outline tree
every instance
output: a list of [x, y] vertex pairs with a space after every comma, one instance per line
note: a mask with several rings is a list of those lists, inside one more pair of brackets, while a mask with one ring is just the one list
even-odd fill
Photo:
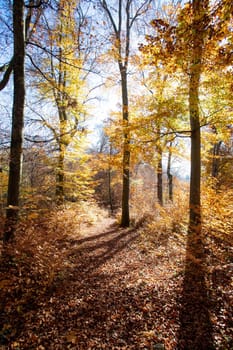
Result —
[[187, 3], [178, 13], [177, 22], [161, 19], [156, 19], [151, 22], [156, 31], [155, 36], [147, 36], [147, 39], [150, 44], [145, 48], [146, 53], [150, 55], [150, 63], [155, 65], [162, 64], [171, 72], [179, 71], [187, 74], [188, 92], [189, 116], [190, 122], [191, 156], [190, 203], [190, 232], [195, 231], [200, 233], [201, 215], [200, 189], [201, 179], [201, 127], [199, 105], [199, 96], [200, 80], [203, 69], [203, 56], [205, 51], [206, 39], [208, 33], [209, 23], [209, 1], [204, 0], [200, 1], [193, 0], [191, 3]]
[[[0, 66], [0, 73], [1, 77], [0, 84], [0, 91], [2, 91], [7, 85], [11, 76], [12, 70], [13, 72], [13, 60], [12, 53], [13, 49], [12, 48], [13, 44], [12, 42], [13, 38], [12, 27], [11, 21], [12, 23], [12, 7], [9, 2], [5, 2], [5, 5], [1, 4], [1, 15], [0, 19], [1, 23], [0, 36], [0, 41], [2, 57], [6, 56], [5, 63]], [[3, 56], [3, 53], [6, 53], [8, 48], [10, 48], [11, 52], [8, 56], [7, 54]], [[8, 58], [11, 57], [10, 59]]]
[[[155, 169], [157, 179], [156, 183], [157, 201], [162, 206], [164, 202], [163, 159], [168, 156], [168, 161], [170, 185], [170, 193], [172, 185], [171, 164], [171, 149], [170, 145], [177, 136], [176, 133], [179, 127], [181, 130], [187, 122], [187, 109], [184, 102], [183, 91], [176, 83], [177, 76], [175, 77], [167, 71], [165, 66], [156, 67], [156, 71], [144, 65], [145, 73], [143, 73], [141, 83], [144, 88], [141, 93], [141, 98], [138, 98], [138, 91], [135, 97], [135, 106], [136, 110], [135, 117], [132, 118], [132, 137], [137, 145], [137, 150], [142, 157], [144, 157], [144, 161], [149, 162]], [[140, 62], [144, 61], [142, 56]], [[140, 104], [143, 99], [143, 106]]]
[[51, 45], [58, 45], [58, 60], [59, 58], [58, 66], [54, 65], [52, 56], [51, 58], [52, 62], [51, 67], [53, 97], [55, 101], [59, 117], [59, 131], [56, 137], [58, 145], [59, 153], [58, 157], [56, 195], [58, 203], [63, 203], [64, 198], [65, 168], [65, 155], [67, 148], [76, 134], [77, 134], [81, 115], [84, 112], [80, 102], [80, 85], [82, 85], [79, 76], [80, 70], [78, 69], [71, 68], [71, 65], [81, 66], [81, 61], [75, 57], [77, 54], [77, 47], [75, 48], [72, 42], [75, 41], [75, 37], [77, 34], [75, 33], [74, 10], [74, 0], [68, 3], [65, 1], [61, 1], [58, 13], [58, 23], [55, 29], [58, 33], [58, 37], [52, 35], [52, 40]]
[[201, 227], [201, 192], [200, 188], [201, 184], [201, 136], [200, 123], [199, 100], [199, 90], [201, 74], [202, 72], [204, 43], [205, 37], [207, 33], [206, 29], [208, 25], [207, 19], [209, 0], [192, 0], [192, 9], [193, 17], [191, 27], [192, 32], [191, 41], [190, 63], [189, 74], [189, 109], [191, 133], [191, 167], [190, 190], [190, 201], [189, 203], [190, 207], [189, 230], [191, 232], [200, 233]]
[[171, 168], [172, 152], [172, 148], [173, 142], [171, 141], [169, 145], [168, 153], [167, 170], [168, 188], [168, 197], [171, 202], [173, 201], [173, 176], [171, 172]]
[[[33, 72], [37, 78], [36, 86], [40, 95], [46, 100], [51, 102], [57, 113], [57, 117], [40, 116], [41, 122], [52, 134], [52, 138], [55, 142], [57, 147], [56, 186], [56, 199], [58, 204], [62, 204], [65, 197], [65, 185], [70, 174], [65, 168], [67, 153], [78, 144], [80, 146], [86, 133], [81, 123], [85, 121], [86, 111], [84, 106], [86, 102], [85, 99], [84, 78], [82, 72], [83, 63], [82, 44], [83, 30], [86, 23], [76, 10], [76, 1], [60, 1], [56, 13], [56, 17], [49, 24], [49, 20], [45, 21], [45, 27], [47, 48], [44, 59], [37, 63], [32, 60]], [[38, 77], [41, 79], [38, 84]]]
[[[0, 88], [4, 88], [9, 80], [12, 69], [13, 71], [13, 81], [14, 89], [13, 100], [12, 123], [10, 157], [8, 187], [6, 222], [4, 236], [4, 241], [7, 242], [13, 237], [19, 214], [19, 199], [22, 159], [23, 130], [24, 124], [25, 83], [25, 73], [24, 69], [25, 61], [25, 37], [30, 37], [31, 31], [30, 26], [34, 8], [40, 8], [44, 1], [38, 1], [30, 0], [28, 5], [25, 5], [23, 0], [15, 1], [13, 3], [13, 39], [14, 45], [13, 52], [13, 56], [7, 68], [2, 81], [3, 85]], [[28, 8], [26, 19], [24, 16], [24, 10], [25, 6]]]
[[118, 0], [118, 6], [114, 7], [110, 2], [108, 4], [106, 0], [100, 0], [100, 3], [106, 14], [110, 22], [113, 32], [112, 37], [112, 41], [114, 56], [118, 64], [121, 80], [122, 106], [123, 132], [123, 156], [122, 169], [123, 175], [122, 184], [122, 206], [121, 227], [128, 227], [130, 223], [129, 203], [130, 187], [130, 135], [129, 112], [128, 80], [128, 71], [130, 54], [131, 32], [134, 24], [138, 18], [146, 12], [152, 0], [147, 0], [136, 3], [130, 0]]
[[[229, 18], [230, 3], [219, 2], [216, 7], [218, 9], [213, 14], [217, 23], [214, 28], [214, 22], [210, 22], [210, 16], [209, 1], [197, 1], [193, 0], [192, 5], [192, 28], [190, 61], [189, 76], [189, 105], [190, 115], [191, 137], [191, 170], [190, 193], [190, 232], [195, 232], [200, 233], [201, 216], [200, 201], [201, 157], [201, 147], [200, 130], [201, 126], [200, 119], [200, 104], [199, 95], [201, 75], [204, 70], [212, 67], [213, 63], [209, 60], [207, 55], [216, 56], [216, 52], [223, 50], [221, 43], [226, 34], [229, 30], [228, 22]], [[215, 144], [213, 151], [213, 166], [212, 170], [216, 175], [220, 144]], [[229, 34], [226, 47], [228, 48], [224, 53], [225, 66], [229, 62], [228, 53], [229, 48], [228, 41], [231, 36]], [[214, 62], [218, 65], [220, 60], [215, 57]], [[210, 35], [211, 29], [214, 33]], [[220, 10], [221, 15], [218, 14]], [[232, 12], [232, 3], [231, 10]]]
[[23, 138], [22, 134], [23, 130], [24, 108], [25, 94], [24, 71], [25, 50], [24, 31], [24, 0], [15, 0], [13, 3], [13, 20], [14, 42], [13, 70], [14, 88], [12, 122], [11, 146], [10, 155], [10, 163], [9, 176], [8, 189], [7, 208], [6, 227], [4, 235], [4, 241], [7, 242], [13, 237], [14, 229], [18, 219], [19, 207], [19, 190], [20, 186], [21, 164], [22, 148]]
[[[231, 70], [230, 66], [220, 65], [220, 67], [216, 64], [214, 71], [210, 71], [204, 72], [202, 79], [201, 93], [202, 97], [202, 110], [204, 109], [206, 117], [205, 119], [206, 125], [203, 129], [202, 155], [204, 168], [203, 176], [206, 177], [212, 176], [213, 180], [212, 185], [217, 191], [225, 182], [229, 184], [231, 180], [230, 169], [231, 157], [227, 150], [229, 144], [231, 139], [231, 127], [233, 122], [232, 109], [232, 91], [231, 93], [233, 79], [232, 74], [228, 74]], [[228, 168], [228, 164], [230, 173], [226, 174], [224, 170]], [[217, 80], [219, 84], [215, 84]]]
[[107, 125], [104, 130], [100, 128], [98, 135], [98, 142], [92, 145], [91, 149], [89, 151], [91, 155], [91, 162], [92, 172], [95, 174], [94, 177], [96, 183], [95, 190], [95, 196], [98, 202], [102, 205], [109, 208], [109, 213], [112, 215], [116, 209], [119, 209], [120, 205], [120, 192], [119, 165], [117, 160], [118, 156], [117, 153], [119, 153], [114, 146], [113, 141], [110, 134], [111, 132], [111, 125]]

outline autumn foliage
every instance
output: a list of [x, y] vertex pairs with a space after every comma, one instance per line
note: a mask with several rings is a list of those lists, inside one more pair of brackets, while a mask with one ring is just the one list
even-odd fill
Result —
[[[154, 2], [150, 0], [88, 1], [31, 1], [13, 0], [13, 14], [10, 2], [0, 4], [1, 44], [6, 52], [1, 56], [0, 77], [1, 105], [0, 148], [0, 346], [1, 350], [127, 349], [136, 350], [233, 350], [233, 311], [232, 307], [233, 267], [233, 186], [232, 49], [233, 41], [232, 20], [233, 6], [230, 0], [205, 0]], [[11, 101], [14, 107], [11, 119]]]

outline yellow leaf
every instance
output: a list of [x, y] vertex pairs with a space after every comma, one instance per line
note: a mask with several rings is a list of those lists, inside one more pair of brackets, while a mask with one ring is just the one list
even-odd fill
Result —
[[29, 221], [30, 219], [34, 219], [38, 218], [39, 214], [35, 212], [28, 215], [28, 217]]
[[77, 336], [75, 332], [73, 331], [71, 331], [66, 334], [66, 338], [69, 343], [76, 344], [77, 342]]

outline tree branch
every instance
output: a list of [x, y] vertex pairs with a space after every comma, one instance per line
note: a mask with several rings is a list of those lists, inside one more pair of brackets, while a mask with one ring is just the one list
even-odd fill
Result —
[[[152, 0], [145, 0], [140, 7], [139, 7], [131, 21], [130, 26], [130, 30], [132, 26], [135, 21], [143, 12], [145, 13], [149, 7], [150, 3], [151, 5]], [[146, 5], [146, 7], [143, 11], [143, 9]]]
[[29, 5], [28, 3], [27, 5], [24, 1], [24, 4], [25, 8], [31, 9], [36, 8], [38, 8], [42, 6], [43, 5], [47, 5], [49, 2], [49, 0], [38, 0], [37, 4], [36, 2], [35, 4], [34, 1], [30, 1]]
[[117, 37], [118, 39], [119, 33], [119, 32], [116, 25], [111, 13], [105, 0], [101, 1], [102, 6], [107, 13], [109, 18], [114, 30], [115, 34]]
[[14, 59], [12, 58], [8, 65], [8, 66], [1, 81], [0, 82], [0, 91], [4, 89], [8, 82], [10, 78], [10, 76], [13, 70], [14, 63]]

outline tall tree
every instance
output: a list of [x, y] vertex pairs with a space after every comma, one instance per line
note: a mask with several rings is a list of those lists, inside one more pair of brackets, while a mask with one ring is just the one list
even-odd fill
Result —
[[122, 207], [121, 226], [126, 227], [130, 226], [129, 200], [130, 190], [130, 136], [129, 113], [128, 79], [128, 73], [130, 53], [131, 35], [132, 29], [134, 24], [139, 17], [146, 12], [152, 0], [137, 1], [127, 0], [119, 0], [115, 7], [111, 1], [101, 0], [99, 1], [106, 14], [110, 22], [113, 32], [113, 41], [112, 39], [114, 54], [118, 64], [121, 80], [122, 109], [123, 129], [123, 157], [122, 170], [123, 174], [122, 201]]
[[78, 131], [80, 116], [83, 113], [80, 102], [80, 85], [82, 85], [80, 79], [80, 68], [73, 68], [74, 66], [78, 67], [81, 66], [81, 61], [78, 56], [78, 48], [75, 44], [78, 36], [78, 30], [75, 34], [75, 21], [74, 17], [75, 5], [75, 1], [68, 2], [66, 1], [60, 1], [58, 16], [58, 22], [55, 29], [59, 35], [52, 35], [52, 40], [51, 45], [57, 45], [58, 49], [58, 56], [59, 62], [55, 64], [52, 56], [50, 68], [51, 68], [53, 97], [58, 111], [59, 121], [59, 129], [58, 136], [56, 133], [56, 138], [58, 145], [59, 152], [58, 157], [57, 176], [56, 195], [58, 203], [62, 203], [64, 199], [65, 169], [65, 155], [67, 148]]
[[[12, 122], [10, 156], [9, 173], [8, 186], [7, 203], [6, 222], [4, 236], [4, 241], [7, 242], [13, 237], [19, 214], [19, 199], [20, 185], [22, 161], [21, 162], [22, 154], [24, 119], [25, 89], [25, 36], [29, 37], [31, 33], [30, 26], [34, 8], [40, 8], [43, 3], [42, 0], [38, 1], [30, 0], [27, 6], [23, 0], [13, 0], [13, 56], [7, 68], [3, 78], [1, 88], [4, 88], [9, 80], [12, 69], [13, 71], [13, 84], [14, 88], [13, 99]], [[24, 14], [25, 5], [28, 9], [26, 16], [25, 18]]]
[[177, 22], [161, 19], [155, 19], [152, 24], [156, 31], [155, 36], [148, 36], [147, 38], [151, 45], [146, 48], [147, 53], [153, 52], [151, 63], [158, 65], [159, 62], [166, 66], [172, 72], [184, 72], [186, 76], [189, 111], [191, 146], [191, 168], [190, 191], [190, 217], [189, 232], [200, 232], [201, 226], [201, 205], [200, 201], [201, 167], [201, 132], [199, 91], [201, 75], [204, 66], [203, 57], [205, 53], [207, 38], [210, 26], [209, 5], [209, 0], [202, 0], [200, 1], [194, 0], [185, 4], [183, 8], [178, 11]]
[[192, 0], [192, 7], [193, 17], [191, 27], [192, 28], [191, 41], [189, 77], [189, 109], [191, 133], [191, 167], [190, 190], [190, 209], [189, 228], [190, 232], [200, 233], [201, 227], [201, 201], [200, 203], [201, 192], [200, 188], [201, 184], [201, 136], [200, 123], [199, 100], [199, 89], [202, 70], [202, 64], [204, 44], [205, 37], [207, 33], [208, 22], [208, 10], [209, 0]]
[[56, 199], [58, 204], [62, 204], [65, 197], [65, 186], [68, 173], [65, 168], [67, 153], [73, 147], [75, 143], [80, 145], [81, 141], [85, 135], [82, 123], [86, 114], [84, 106], [86, 97], [85, 95], [84, 82], [85, 78], [82, 70], [83, 64], [83, 48], [82, 46], [83, 32], [86, 23], [77, 9], [77, 0], [68, 1], [61, 0], [58, 5], [55, 15], [57, 16], [51, 20], [49, 15], [44, 24], [45, 26], [47, 50], [44, 53], [44, 58], [39, 62], [31, 61], [34, 67], [33, 72], [37, 78], [35, 84], [38, 88], [40, 97], [43, 96], [43, 98], [52, 103], [56, 110], [56, 117], [40, 116], [42, 124], [51, 132], [56, 143], [57, 151], [56, 182]]
[[24, 24], [24, 0], [14, 0], [13, 5], [13, 21], [14, 43], [13, 74], [14, 92], [13, 101], [12, 124], [11, 144], [10, 155], [9, 181], [8, 186], [7, 210], [6, 227], [4, 238], [5, 242], [10, 240], [14, 232], [14, 227], [17, 222], [19, 210], [19, 191], [20, 185], [21, 163], [23, 136], [24, 105], [25, 97], [24, 66], [25, 55]]

